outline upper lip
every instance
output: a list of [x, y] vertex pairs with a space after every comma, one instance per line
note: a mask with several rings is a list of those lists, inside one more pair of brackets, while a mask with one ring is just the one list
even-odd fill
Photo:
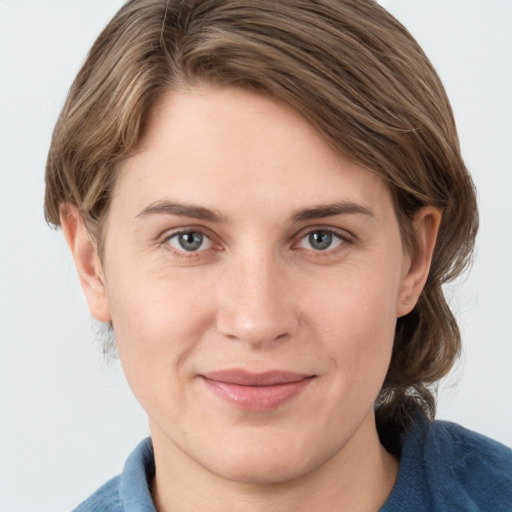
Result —
[[241, 369], [230, 369], [228, 370], [223, 370], [210, 372], [201, 374], [201, 377], [214, 381], [231, 384], [247, 386], [268, 386], [292, 383], [301, 381], [307, 378], [313, 377], [313, 375], [279, 370], [275, 370], [263, 372], [252, 372]]

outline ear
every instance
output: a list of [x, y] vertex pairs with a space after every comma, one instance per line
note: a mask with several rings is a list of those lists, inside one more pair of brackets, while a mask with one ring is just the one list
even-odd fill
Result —
[[106, 294], [105, 284], [101, 262], [97, 250], [96, 244], [88, 232], [84, 224], [82, 216], [76, 207], [69, 205], [62, 205], [60, 209], [60, 218], [62, 229], [71, 252], [78, 272], [80, 282], [87, 301], [92, 316], [101, 322], [111, 322], [111, 316]]
[[404, 267], [402, 271], [402, 278], [397, 301], [397, 317], [403, 316], [411, 312], [415, 306], [427, 280], [431, 264], [434, 249], [442, 216], [441, 211], [434, 207], [428, 206], [419, 210], [415, 216], [413, 222], [416, 240], [416, 247], [415, 252], [405, 259]]

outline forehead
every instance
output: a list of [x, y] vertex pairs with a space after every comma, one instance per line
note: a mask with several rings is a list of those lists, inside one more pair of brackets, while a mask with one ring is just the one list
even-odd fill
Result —
[[235, 88], [202, 87], [163, 95], [153, 109], [138, 152], [127, 160], [122, 167], [114, 195], [113, 204], [124, 196], [135, 210], [155, 201], [166, 200], [191, 202], [214, 208], [220, 207], [228, 214], [252, 207], [266, 209], [271, 205], [276, 212], [287, 212], [317, 203], [330, 203], [344, 200], [371, 205], [377, 214], [391, 205], [389, 189], [381, 178], [353, 163], [332, 149], [321, 134], [295, 110], [285, 104], [263, 96]]

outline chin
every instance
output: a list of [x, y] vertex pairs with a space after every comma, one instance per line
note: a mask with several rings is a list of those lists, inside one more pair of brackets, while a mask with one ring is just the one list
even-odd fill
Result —
[[[262, 439], [258, 442], [251, 441], [242, 445], [231, 445], [229, 450], [222, 450], [222, 457], [217, 457], [221, 451], [217, 451], [205, 465], [208, 470], [225, 479], [245, 484], [260, 485], [270, 485], [283, 484], [298, 479], [315, 470], [329, 459], [329, 455], [312, 449], [312, 442], [302, 443], [296, 439], [292, 444], [289, 434], [287, 443], [282, 437], [274, 440]], [[313, 458], [308, 455], [316, 454]]]
[[253, 485], [274, 485], [283, 484], [297, 479], [303, 476], [313, 469], [306, 466], [301, 466], [298, 462], [291, 460], [287, 461], [279, 460], [268, 460], [260, 458], [255, 460], [243, 459], [230, 464], [223, 464], [216, 473], [221, 477], [225, 479], [244, 484]]

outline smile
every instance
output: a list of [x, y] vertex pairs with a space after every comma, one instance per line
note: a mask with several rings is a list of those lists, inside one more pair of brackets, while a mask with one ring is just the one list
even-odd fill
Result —
[[299, 394], [311, 383], [315, 376], [283, 371], [274, 371], [262, 373], [252, 373], [242, 370], [228, 370], [209, 373], [200, 375], [208, 388], [218, 397], [240, 409], [248, 411], [270, 411], [278, 408], [294, 398]]

